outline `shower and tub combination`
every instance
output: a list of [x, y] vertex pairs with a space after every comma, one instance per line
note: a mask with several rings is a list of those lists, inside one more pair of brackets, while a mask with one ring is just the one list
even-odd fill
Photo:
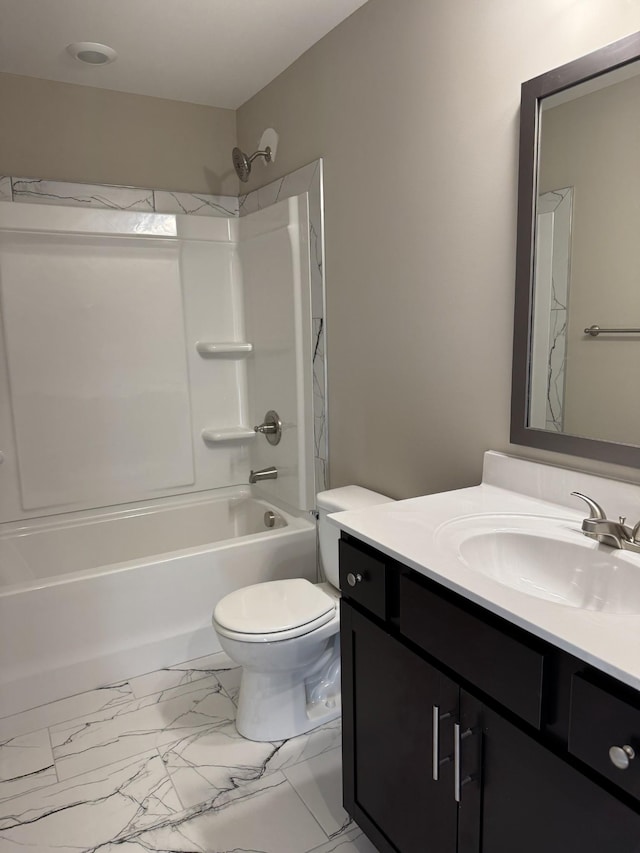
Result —
[[[217, 601], [235, 589], [263, 581], [299, 577], [316, 581], [315, 476], [312, 315], [308, 196], [305, 192], [239, 218], [0, 202], [0, 664], [0, 716], [218, 650], [210, 616]], [[278, 415], [280, 440], [274, 444], [265, 413]], [[265, 476], [250, 477], [271, 468], [278, 476]]]

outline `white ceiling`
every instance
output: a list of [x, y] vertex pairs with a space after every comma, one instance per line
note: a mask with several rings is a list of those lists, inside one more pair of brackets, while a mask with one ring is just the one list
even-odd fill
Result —
[[[362, 5], [367, 0], [0, 0], [0, 71], [17, 74], [233, 109], [238, 108], [334, 27]], [[113, 47], [119, 55], [114, 63], [103, 66], [88, 66], [74, 59], [65, 51], [68, 44], [76, 41], [99, 42]]]

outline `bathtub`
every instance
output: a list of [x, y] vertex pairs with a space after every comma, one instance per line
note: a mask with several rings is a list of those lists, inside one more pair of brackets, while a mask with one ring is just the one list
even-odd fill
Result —
[[[219, 599], [237, 588], [266, 580], [299, 577], [316, 580], [315, 524], [307, 518], [295, 517], [255, 497], [246, 487], [147, 502], [116, 510], [97, 510], [20, 523], [3, 524], [0, 534], [0, 718], [43, 703], [217, 651], [220, 647], [211, 625], [211, 612]], [[265, 526], [265, 513], [273, 513], [274, 527]]]

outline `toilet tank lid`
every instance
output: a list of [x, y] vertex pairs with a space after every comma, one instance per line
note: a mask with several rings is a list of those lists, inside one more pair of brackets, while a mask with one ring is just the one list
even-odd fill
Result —
[[317, 494], [317, 508], [331, 512], [354, 510], [390, 502], [395, 500], [381, 494], [356, 485], [351, 485], [324, 491]]

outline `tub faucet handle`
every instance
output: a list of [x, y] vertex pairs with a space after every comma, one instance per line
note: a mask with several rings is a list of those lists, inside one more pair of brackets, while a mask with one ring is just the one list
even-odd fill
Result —
[[253, 428], [256, 433], [264, 434], [270, 444], [276, 445], [280, 442], [282, 435], [282, 423], [278, 414], [275, 410], [270, 410], [265, 414], [263, 423]]

